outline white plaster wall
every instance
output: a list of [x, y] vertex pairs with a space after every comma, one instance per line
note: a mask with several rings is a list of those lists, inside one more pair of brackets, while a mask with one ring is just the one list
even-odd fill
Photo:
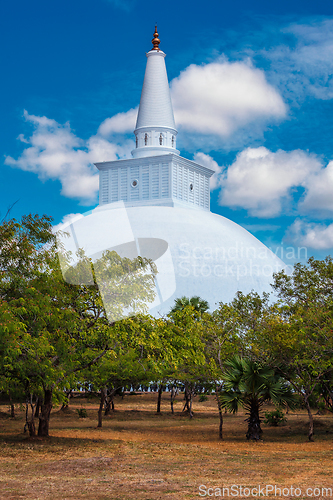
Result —
[[[173, 155], [161, 155], [156, 157], [117, 161], [98, 164], [100, 171], [100, 204], [103, 205], [121, 200], [127, 203], [135, 203], [162, 202], [168, 200], [168, 204], [172, 204], [172, 200], [198, 209], [209, 210], [210, 199], [209, 178], [213, 172], [187, 159]], [[137, 182], [133, 188], [133, 181]]]

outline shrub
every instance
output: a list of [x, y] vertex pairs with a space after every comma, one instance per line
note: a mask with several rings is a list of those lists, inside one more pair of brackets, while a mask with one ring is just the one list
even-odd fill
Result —
[[277, 409], [276, 410], [269, 412], [265, 412], [265, 418], [264, 423], [273, 426], [277, 426], [282, 423], [286, 422], [287, 418], [286, 418], [281, 410]]
[[319, 401], [317, 402], [317, 406], [318, 412], [319, 414], [325, 411], [326, 409], [326, 405], [324, 401]]
[[87, 412], [85, 408], [79, 408], [81, 409], [77, 409], [77, 411], [79, 418], [86, 418], [87, 416]]
[[200, 394], [199, 397], [199, 402], [204, 402], [208, 400], [208, 397], [204, 394]]

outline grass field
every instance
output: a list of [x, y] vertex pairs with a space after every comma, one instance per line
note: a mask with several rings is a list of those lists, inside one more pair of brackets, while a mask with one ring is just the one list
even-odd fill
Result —
[[[196, 399], [194, 405], [195, 417], [191, 420], [182, 412], [183, 402], [181, 396], [175, 404], [175, 415], [171, 415], [167, 393], [165, 393], [160, 416], [156, 414], [156, 394], [144, 394], [115, 399], [116, 411], [104, 419], [102, 429], [96, 429], [98, 400], [76, 399], [71, 401], [70, 411], [64, 413], [55, 407], [51, 413], [50, 439], [30, 439], [23, 433], [24, 412], [18, 410], [15, 420], [9, 418], [8, 406], [0, 406], [0, 499], [12, 500], [27, 499], [155, 500], [160, 499], [194, 500], [202, 498], [218, 498], [223, 488], [229, 488], [229, 498], [246, 498], [249, 492], [246, 488], [271, 485], [281, 488], [281, 498], [311, 498], [330, 498], [329, 490], [322, 495], [322, 487], [333, 487], [333, 415], [315, 415], [315, 443], [307, 442], [307, 416], [301, 411], [289, 415], [285, 425], [275, 428], [263, 425], [263, 442], [246, 442], [246, 425], [243, 412], [235, 416], [228, 414], [224, 415], [224, 441], [218, 439], [218, 415], [214, 398], [201, 403]], [[78, 418], [76, 408], [86, 408], [88, 418]], [[278, 490], [270, 493], [271, 498], [280, 498]], [[225, 489], [223, 498], [228, 498], [228, 493]], [[301, 489], [293, 492], [292, 487]]]

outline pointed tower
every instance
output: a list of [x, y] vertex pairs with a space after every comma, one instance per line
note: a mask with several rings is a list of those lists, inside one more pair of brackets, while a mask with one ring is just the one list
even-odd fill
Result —
[[169, 153], [180, 155], [176, 148], [176, 140], [177, 132], [175, 124], [165, 63], [166, 54], [159, 49], [160, 39], [159, 41], [156, 25], [153, 41], [153, 49], [146, 54], [147, 58], [147, 62], [136, 126], [134, 133], [136, 137], [136, 149], [131, 152], [134, 158], [151, 156]]
[[99, 201], [100, 205], [105, 205], [123, 200], [126, 207], [147, 206], [162, 206], [192, 208], [210, 211], [210, 194], [209, 179], [214, 174], [212, 170], [180, 156], [176, 146], [176, 140], [177, 132], [173, 112], [165, 63], [165, 53], [159, 49], [160, 40], [155, 26], [152, 50], [147, 53], [147, 62], [135, 131], [136, 147], [132, 152], [133, 159], [99, 163], [95, 164], [100, 172], [100, 194]]

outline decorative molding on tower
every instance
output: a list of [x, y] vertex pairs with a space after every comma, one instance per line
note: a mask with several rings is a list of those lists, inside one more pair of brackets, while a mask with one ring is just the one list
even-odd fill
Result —
[[144, 205], [167, 206], [176, 206], [210, 211], [210, 192], [209, 179], [214, 172], [207, 168], [194, 162], [174, 154], [167, 154], [149, 157], [98, 163], [94, 164], [100, 170], [100, 205], [123, 201], [126, 206], [140, 206]]

